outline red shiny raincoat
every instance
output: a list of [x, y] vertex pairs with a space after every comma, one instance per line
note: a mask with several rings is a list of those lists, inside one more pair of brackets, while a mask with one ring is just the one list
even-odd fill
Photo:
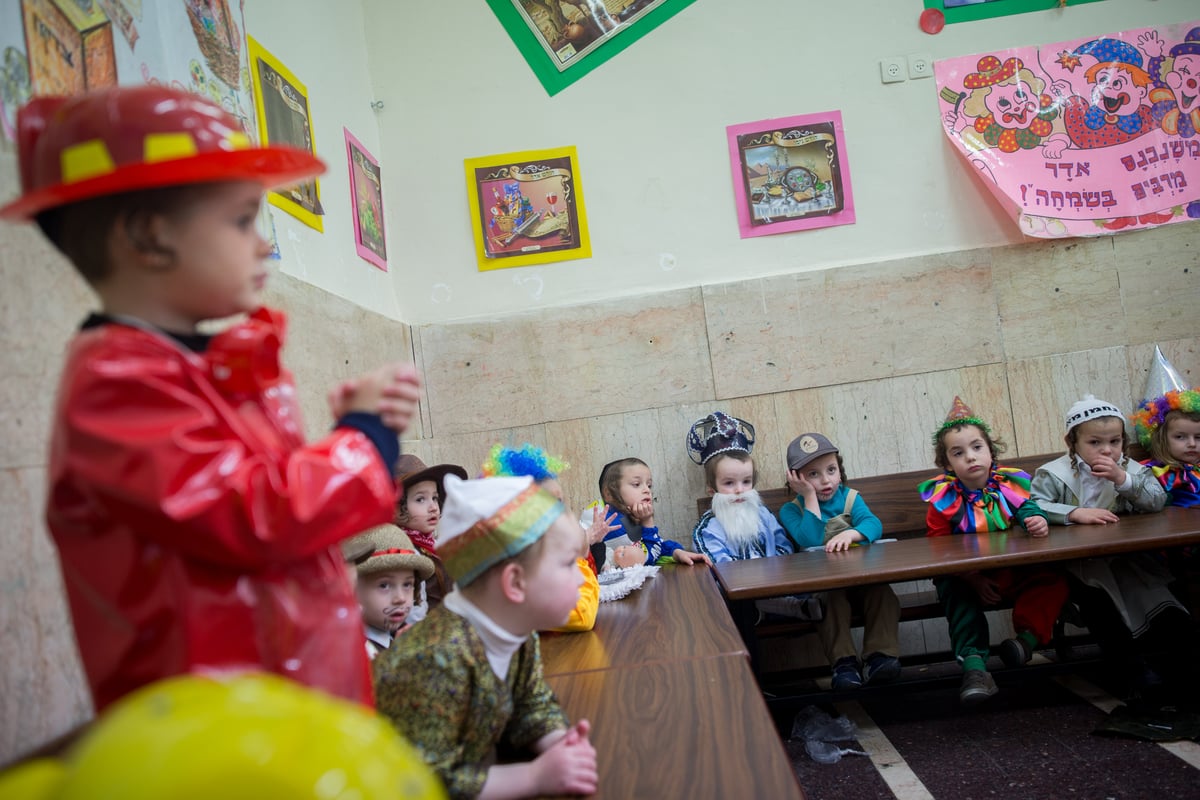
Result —
[[[393, 518], [396, 493], [386, 465], [367, 435], [342, 427], [317, 443], [305, 445], [291, 378], [277, 366], [283, 316], [262, 309], [250, 321], [214, 338], [205, 354], [192, 353], [161, 333], [110, 323], [81, 332], [71, 345], [60, 388], [50, 459], [48, 525], [59, 550], [76, 636], [98, 711], [141, 685], [178, 673], [265, 669], [339, 696], [371, 704], [372, 693], [359, 609], [337, 542]], [[274, 346], [262, 347], [263, 329]]]

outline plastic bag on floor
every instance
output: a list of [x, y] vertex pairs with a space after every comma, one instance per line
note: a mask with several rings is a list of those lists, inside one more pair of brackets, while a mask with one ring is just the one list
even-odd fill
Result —
[[856, 740], [858, 735], [857, 726], [847, 717], [833, 717], [816, 706], [807, 706], [799, 712], [794, 719], [791, 737], [793, 741], [804, 741], [806, 750], [812, 759], [818, 763], [827, 764], [836, 763], [845, 755], [868, 755], [864, 752], [838, 746], [835, 742]]
[[849, 748], [841, 748], [835, 743], [816, 740], [806, 740], [805, 749], [813, 760], [818, 763], [825, 764], [837, 763], [845, 755], [852, 755], [867, 756], [865, 752]]

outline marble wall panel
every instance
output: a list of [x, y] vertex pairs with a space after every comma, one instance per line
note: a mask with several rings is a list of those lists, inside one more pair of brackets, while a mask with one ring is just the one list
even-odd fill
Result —
[[1193, 336], [1196, 331], [1197, 310], [1200, 306], [1200, 222], [1187, 222], [1113, 237], [1115, 253], [1128, 329], [1128, 344], [1138, 344]]
[[785, 393], [775, 395], [777, 414], [781, 427], [799, 434], [805, 431], [823, 432], [840, 448], [849, 476], [869, 476], [934, 467], [930, 434], [946, 416], [955, 395], [959, 395], [978, 413], [986, 417], [1000, 437], [1011, 435], [1012, 425], [1007, 382], [1002, 363], [977, 366]]
[[[1154, 348], [1157, 343], [1165, 357], [1191, 387], [1200, 386], [1200, 338], [1172, 339], [1127, 346], [1126, 350], [1131, 396], [1134, 404], [1139, 403], [1145, 398], [1146, 383], [1154, 355]], [[1132, 413], [1133, 404], [1127, 413]]]
[[946, 343], [953, 342], [955, 362], [965, 365], [1000, 361], [1001, 341], [991, 276], [989, 251], [964, 251], [839, 269], [782, 276], [704, 287], [705, 313], [718, 397], [734, 397], [848, 383], [945, 368]]
[[56, 392], [68, 342], [90, 310], [99, 307], [95, 296], [66, 260], [49, 245], [34, 225], [21, 226], [4, 223], [0, 260], [0, 336], [4, 380], [0, 382], [0, 424], [6, 434], [0, 438], [0, 467], [20, 467], [44, 464]]
[[[327, 400], [328, 392], [341, 381], [355, 377], [385, 364], [400, 362], [412, 363], [414, 358], [409, 326], [363, 309], [355, 304], [287, 275], [274, 274], [264, 293], [263, 303], [285, 311], [288, 318], [287, 338], [283, 355], [284, 362], [294, 373], [307, 434], [311, 440], [327, 434], [332, 422]], [[420, 413], [412, 419], [406, 437], [419, 438], [422, 432]]]
[[1122, 308], [1121, 291], [1111, 237], [1031, 242], [1023, 246], [997, 249], [993, 257], [993, 275], [1004, 340], [1004, 352], [1007, 359], [1024, 358], [1125, 344], [1126, 323]]
[[41, 521], [45, 490], [45, 472], [43, 468], [26, 469], [0, 468], [0, 508], [5, 509], [5, 524], [0, 529], [0, 542], [6, 557], [0, 561], [0, 635], [4, 643], [4, 656], [0, 670], [0, 720], [0, 764], [10, 761], [91, 719], [93, 712], [74, 639], [56, 551]]
[[695, 520], [694, 499], [689, 501], [678, 483], [679, 474], [669, 466], [668, 451], [681, 449], [672, 432], [664, 431], [659, 422], [659, 412], [653, 408], [637, 412], [595, 417], [566, 422], [548, 422], [545, 427], [547, 447], [568, 460], [572, 465], [563, 482], [565, 494], [577, 510], [599, 498], [598, 478], [605, 463], [632, 456], [643, 460], [650, 468], [654, 486], [655, 520], [663, 537], [687, 544]]
[[589, 305], [545, 310], [498, 320], [427, 326], [418, 329], [425, 374], [430, 393], [434, 433], [439, 435], [609, 414], [712, 398], [713, 390], [699, 289], [687, 289]]
[[1011, 361], [1008, 365], [1013, 417], [1016, 428], [1016, 451], [1023, 456], [1064, 451], [1065, 415], [1071, 405], [1088, 393], [1115, 404], [1128, 414], [1132, 406], [1125, 347], [1119, 346], [1045, 357]]

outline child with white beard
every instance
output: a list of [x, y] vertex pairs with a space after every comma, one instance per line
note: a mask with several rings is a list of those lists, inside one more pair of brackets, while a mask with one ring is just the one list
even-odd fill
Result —
[[[759, 494], [754, 488], [757, 477], [751, 454], [755, 437], [753, 425], [745, 421], [716, 411], [693, 424], [685, 442], [692, 460], [704, 467], [706, 489], [712, 498], [711, 509], [702, 516], [692, 533], [695, 550], [707, 556], [715, 563], [793, 553], [794, 548], [781, 525], [762, 503]], [[820, 603], [814, 594], [758, 601], [759, 611], [812, 620], [820, 619]]]
[[[838, 552], [860, 543], [869, 544], [880, 538], [883, 526], [856, 491], [845, 486], [845, 471], [839, 450], [821, 433], [805, 433], [792, 441], [787, 450], [788, 485], [798, 496], [780, 509], [780, 519], [788, 534], [799, 548], [822, 546], [826, 552]], [[833, 672], [832, 689], [842, 691], [894, 680], [900, 675], [898, 631], [900, 608], [899, 600], [888, 584], [877, 584], [830, 591], [825, 596], [825, 617], [818, 630]], [[858, 656], [850, 634], [852, 601], [861, 607], [864, 620], [864, 669], [860, 674]]]

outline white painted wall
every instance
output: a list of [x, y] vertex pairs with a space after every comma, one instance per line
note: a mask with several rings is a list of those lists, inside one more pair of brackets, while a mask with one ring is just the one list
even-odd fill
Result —
[[[373, 98], [364, 38], [364, 25], [362, 0], [340, 0], [336, 3], [319, 0], [246, 0], [244, 10], [246, 32], [290, 69], [307, 86], [317, 154], [328, 164], [329, 170], [320, 180], [320, 199], [325, 210], [323, 234], [313, 230], [278, 208], [270, 207], [280, 247], [280, 270], [371, 310], [395, 319], [401, 318], [396, 283], [397, 273], [384, 273], [356, 255], [343, 127], [350, 130], [374, 156], [381, 159], [378, 120], [370, 105]], [[390, 175], [384, 170], [385, 196]]]
[[[881, 85], [879, 57], [924, 52], [937, 59], [1200, 18], [1196, 0], [1113, 0], [948, 27], [932, 37], [917, 28], [921, 0], [699, 0], [665, 25], [554, 98], [548, 97], [483, 0], [362, 0], [369, 74], [385, 107], [379, 117], [396, 307], [406, 323], [441, 322], [745, 278], [1015, 242], [1022, 237], [952, 151], [939, 126], [933, 79]], [[725, 132], [728, 124], [841, 108], [844, 120], [858, 223], [847, 226], [743, 240], [738, 237]], [[478, 273], [468, 223], [463, 158], [569, 144], [577, 146], [594, 252], [592, 259]], [[293, 12], [285, 0], [251, 0], [246, 8], [248, 30], [261, 36], [313, 89], [319, 147], [326, 153], [340, 135], [339, 115], [364, 128], [369, 120], [363, 90], [355, 81], [363, 57], [356, 42], [357, 3], [332, 4], [315, 19]], [[332, 285], [315, 248], [302, 259], [312, 281], [386, 314], [392, 312], [357, 264], [348, 272], [355, 284], [344, 289]], [[326, 207], [346, 200], [326, 189]]]

